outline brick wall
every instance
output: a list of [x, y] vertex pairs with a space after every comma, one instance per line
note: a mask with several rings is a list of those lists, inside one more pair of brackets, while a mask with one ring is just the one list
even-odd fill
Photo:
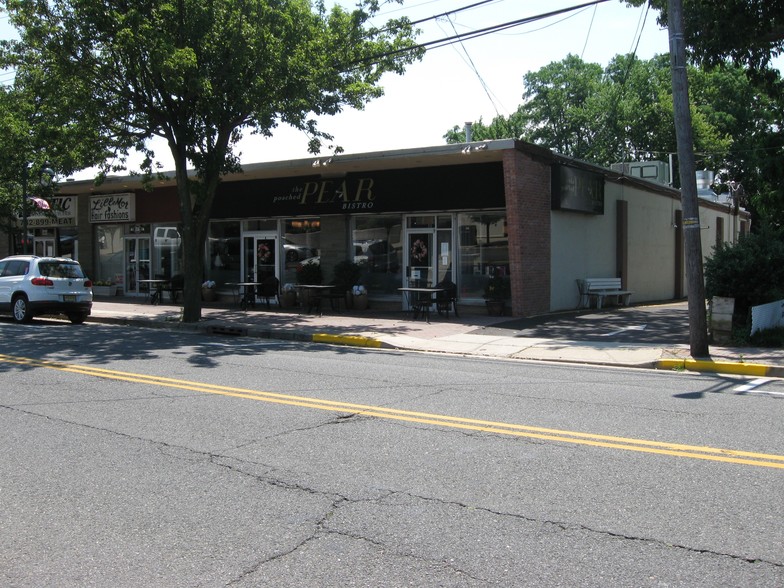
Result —
[[516, 316], [528, 316], [545, 313], [550, 310], [551, 234], [550, 212], [551, 208], [551, 176], [550, 167], [533, 160], [528, 156], [515, 150], [505, 151], [503, 161], [512, 293], [512, 313]]

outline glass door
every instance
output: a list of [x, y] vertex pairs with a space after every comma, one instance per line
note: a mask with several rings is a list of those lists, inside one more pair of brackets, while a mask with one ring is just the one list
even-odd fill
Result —
[[55, 242], [54, 237], [34, 237], [34, 246], [33, 251], [36, 256], [45, 257], [55, 257]]
[[409, 283], [404, 285], [412, 285], [416, 282], [420, 286], [434, 286], [444, 280], [455, 282], [456, 278], [453, 268], [454, 253], [451, 215], [407, 217], [405, 242], [407, 247], [407, 251], [403, 261], [406, 265], [405, 274]]
[[418, 230], [416, 231], [409, 231], [407, 235], [408, 253], [408, 269], [407, 273], [410, 286], [425, 287], [433, 284], [433, 278], [436, 274], [433, 267], [433, 257], [434, 230], [428, 230], [426, 231]]
[[125, 265], [125, 272], [124, 293], [127, 295], [140, 295], [149, 293], [149, 283], [139, 283], [139, 280], [151, 279], [150, 270], [151, 265], [150, 254], [150, 237], [127, 237], [125, 240], [125, 249], [124, 253]]
[[243, 240], [243, 267], [243, 280], [251, 282], [260, 282], [271, 276], [277, 277], [278, 270], [277, 265], [278, 239], [276, 233], [245, 233]]

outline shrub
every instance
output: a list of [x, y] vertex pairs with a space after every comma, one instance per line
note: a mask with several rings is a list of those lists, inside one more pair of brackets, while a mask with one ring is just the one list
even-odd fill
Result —
[[718, 296], [735, 298], [735, 313], [745, 315], [750, 307], [757, 305], [784, 299], [784, 230], [764, 226], [759, 232], [749, 234], [741, 238], [737, 244], [722, 244], [714, 248], [712, 257], [705, 262], [706, 295], [710, 298]]
[[338, 292], [345, 292], [351, 290], [353, 286], [358, 284], [362, 273], [361, 267], [358, 264], [348, 260], [344, 260], [336, 264], [333, 273], [333, 282]]
[[484, 297], [488, 299], [505, 300], [509, 299], [511, 296], [511, 285], [509, 277], [504, 276], [495, 275], [489, 279], [485, 287]]
[[297, 274], [297, 280], [299, 284], [322, 284], [323, 280], [323, 276], [320, 264], [314, 263], [302, 263], [297, 266], [296, 272]]

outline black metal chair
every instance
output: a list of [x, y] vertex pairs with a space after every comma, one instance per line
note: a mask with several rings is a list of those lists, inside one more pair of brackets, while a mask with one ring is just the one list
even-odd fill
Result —
[[[430, 308], [436, 301], [430, 292], [412, 292], [409, 299], [409, 303], [413, 311], [413, 319], [416, 320], [421, 313], [429, 323]], [[418, 279], [413, 279], [409, 280], [409, 287], [420, 288], [425, 288], [430, 287], [430, 283], [424, 280]]]
[[176, 303], [180, 293], [183, 293], [184, 287], [184, 275], [180, 274], [175, 274], [177, 275], [172, 276], [169, 283], [169, 295], [172, 303]]
[[459, 317], [456, 304], [457, 302], [457, 286], [449, 280], [443, 280], [436, 285], [437, 288], [444, 288], [444, 291], [436, 293], [436, 308], [439, 315], [441, 315], [445, 313], [447, 318], [449, 317], [450, 307], [451, 307], [456, 317]]
[[270, 309], [270, 299], [275, 299], [280, 307], [280, 284], [278, 278], [274, 276], [269, 276], [263, 280], [257, 290], [257, 297], [265, 299], [267, 308]]

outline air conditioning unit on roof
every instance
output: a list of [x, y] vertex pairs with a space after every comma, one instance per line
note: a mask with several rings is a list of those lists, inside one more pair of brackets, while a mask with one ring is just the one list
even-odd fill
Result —
[[668, 185], [671, 183], [669, 166], [667, 163], [659, 161], [647, 161], [645, 162], [632, 162], [616, 163], [611, 165], [611, 170], [630, 176], [636, 177], [661, 184]]

